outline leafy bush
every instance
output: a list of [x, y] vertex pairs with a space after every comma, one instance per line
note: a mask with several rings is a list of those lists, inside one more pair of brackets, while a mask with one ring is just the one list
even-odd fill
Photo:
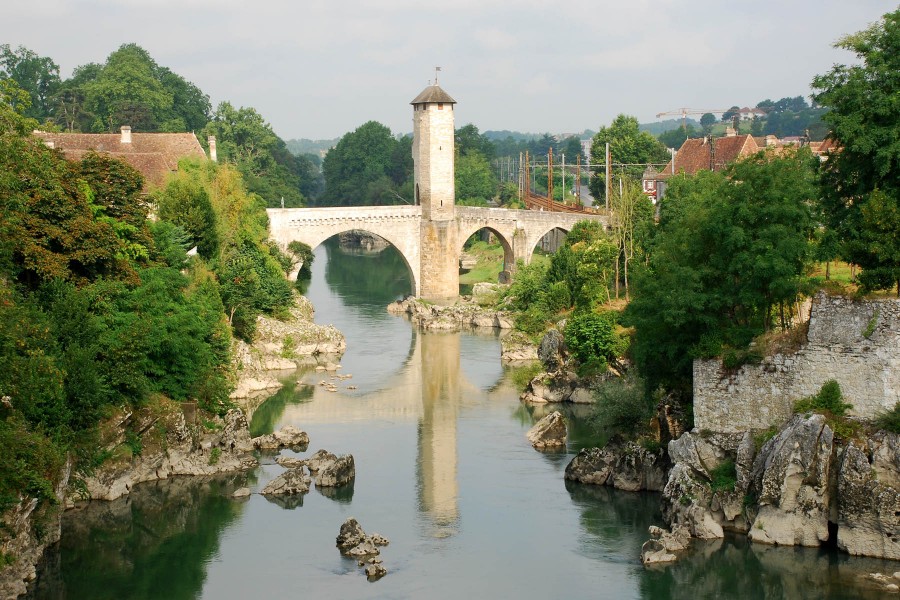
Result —
[[616, 317], [615, 313], [608, 312], [600, 314], [591, 312], [577, 313], [567, 322], [564, 333], [567, 346], [579, 362], [584, 365], [593, 364], [604, 368], [608, 362], [624, 354], [628, 346], [628, 339], [616, 333]]
[[299, 277], [309, 277], [311, 274], [311, 269], [314, 259], [314, 254], [309, 245], [295, 240], [290, 242], [288, 245], [288, 250], [296, 256], [302, 263], [298, 276]]
[[563, 280], [550, 284], [546, 291], [543, 300], [548, 312], [553, 313], [558, 313], [568, 310], [571, 306], [571, 296], [568, 285]]
[[878, 428], [892, 433], [900, 433], [900, 402], [898, 402], [891, 410], [883, 412], [876, 417], [875, 423]]
[[795, 413], [820, 412], [826, 412], [839, 417], [844, 415], [846, 411], [852, 408], [852, 404], [844, 403], [842, 393], [839, 385], [837, 381], [832, 379], [824, 383], [819, 393], [813, 396], [797, 401], [794, 406]]
[[647, 429], [655, 408], [653, 402], [646, 397], [643, 379], [632, 376], [621, 379], [616, 379], [603, 382], [595, 389], [594, 396], [595, 401], [593, 414], [590, 420], [592, 426], [598, 433], [610, 437], [633, 438]]
[[734, 491], [736, 486], [737, 479], [736, 466], [733, 460], [727, 459], [709, 472], [711, 477], [710, 486], [713, 492], [720, 491]]

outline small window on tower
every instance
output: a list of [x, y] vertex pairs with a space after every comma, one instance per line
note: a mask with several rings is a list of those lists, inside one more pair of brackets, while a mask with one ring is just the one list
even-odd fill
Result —
[[438, 103], [438, 110], [443, 110], [443, 103]]

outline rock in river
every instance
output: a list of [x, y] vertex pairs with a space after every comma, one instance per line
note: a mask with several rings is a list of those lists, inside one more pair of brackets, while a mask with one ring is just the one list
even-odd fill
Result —
[[566, 443], [567, 432], [566, 425], [561, 413], [559, 411], [555, 411], [539, 421], [527, 434], [527, 438], [535, 448], [541, 449], [546, 448], [555, 448], [564, 447]]
[[350, 482], [355, 478], [355, 468], [353, 456], [349, 455], [343, 455], [330, 462], [319, 471], [316, 478], [316, 483], [317, 487], [335, 487], [345, 485]]

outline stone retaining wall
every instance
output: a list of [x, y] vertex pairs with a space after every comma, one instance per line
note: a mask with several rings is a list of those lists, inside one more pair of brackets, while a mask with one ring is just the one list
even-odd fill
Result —
[[736, 432], [782, 424], [790, 417], [795, 400], [818, 393], [824, 381], [838, 380], [846, 400], [854, 406], [849, 414], [870, 418], [900, 402], [900, 300], [859, 301], [820, 293], [814, 300], [809, 322], [808, 342], [795, 354], [768, 356], [760, 364], [743, 366], [735, 370], [725, 370], [720, 360], [694, 360], [693, 372], [694, 418], [696, 428], [724, 432]]

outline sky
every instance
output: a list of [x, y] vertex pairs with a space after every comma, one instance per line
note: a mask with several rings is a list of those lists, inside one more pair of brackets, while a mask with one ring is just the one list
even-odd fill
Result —
[[756, 0], [752, 2], [724, 2], [720, 0], [570, 0], [563, 2], [524, 0], [34, 0], [5, 2], [0, 14], [0, 44], [22, 45], [55, 61], [66, 79], [77, 65], [104, 61], [119, 45], [136, 42], [156, 60], [201, 88], [216, 106], [221, 101], [255, 108], [282, 138], [334, 139], [372, 119], [400, 134], [412, 131], [411, 100], [435, 79], [435, 66], [440, 66], [439, 85], [457, 101], [456, 126], [473, 123], [481, 130], [506, 130], [539, 133], [577, 133], [609, 124], [618, 113], [634, 114], [642, 123], [657, 120], [656, 114], [684, 107], [710, 109], [755, 105], [759, 100], [810, 94], [812, 76], [827, 72], [833, 64], [853, 62], [853, 55], [832, 46], [841, 36], [863, 29], [898, 6], [887, 0]]

